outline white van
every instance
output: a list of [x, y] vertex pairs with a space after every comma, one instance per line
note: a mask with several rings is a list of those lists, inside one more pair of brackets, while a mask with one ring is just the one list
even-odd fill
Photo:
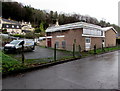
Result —
[[11, 51], [21, 51], [22, 49], [22, 44], [24, 41], [24, 50], [29, 50], [33, 51], [35, 49], [35, 45], [34, 41], [30, 41], [18, 40], [15, 40], [11, 41], [8, 45], [7, 43], [4, 47], [4, 51], [6, 52], [7, 51], [13, 52]]

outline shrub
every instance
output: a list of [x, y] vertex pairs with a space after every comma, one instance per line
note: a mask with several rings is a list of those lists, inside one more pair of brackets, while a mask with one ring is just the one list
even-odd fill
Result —
[[28, 32], [30, 33], [26, 33], [25, 38], [33, 39], [35, 37], [33, 32]]
[[23, 38], [24, 36], [25, 35], [16, 34], [11, 36]]

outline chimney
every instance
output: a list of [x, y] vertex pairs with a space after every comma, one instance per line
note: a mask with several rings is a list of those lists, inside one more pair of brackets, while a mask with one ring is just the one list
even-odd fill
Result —
[[56, 20], [56, 25], [54, 26], [59, 26], [59, 23], [57, 18]]

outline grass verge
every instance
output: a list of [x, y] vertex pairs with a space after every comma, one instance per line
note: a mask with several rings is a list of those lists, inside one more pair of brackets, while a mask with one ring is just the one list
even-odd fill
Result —
[[26, 68], [26, 66], [22, 64], [22, 63], [11, 57], [7, 55], [2, 52], [0, 52], [0, 53], [2, 56], [2, 73], [8, 73], [15, 70], [18, 70]]
[[[3, 74], [13, 72], [11, 71], [23, 70], [21, 69], [25, 70], [24, 69], [36, 67], [36, 66], [45, 64], [49, 63], [47, 64], [52, 63], [58, 62], [62, 61], [60, 62], [67, 60], [69, 60], [77, 58], [82, 58], [94, 55], [94, 50], [91, 50], [87, 52], [80, 52], [82, 53], [77, 52], [75, 53], [75, 57], [71, 56], [72, 55], [68, 56], [63, 56], [59, 57], [55, 62], [53, 58], [53, 57], [46, 58], [34, 59], [25, 59], [25, 61], [24, 66], [21, 62], [21, 58], [17, 58], [12, 55], [8, 56], [10, 55], [4, 54], [4, 53], [0, 51], [1, 56], [0, 54], [0, 56], [2, 59], [2, 61], [0, 61], [0, 64], [2, 64], [2, 68], [0, 68], [1, 69], [2, 69]], [[99, 49], [96, 50], [96, 54], [99, 54], [112, 51], [119, 50], [120, 50], [120, 46], [115, 46], [117, 47], [105, 48], [104, 49], [106, 51], [101, 50], [103, 49]], [[71, 54], [72, 52], [67, 51], [63, 50], [58, 50], [56, 51], [60, 51], [64, 52], [69, 53]]]

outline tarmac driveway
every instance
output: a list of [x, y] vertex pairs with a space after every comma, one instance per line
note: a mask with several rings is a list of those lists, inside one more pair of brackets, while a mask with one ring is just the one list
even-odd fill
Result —
[[[34, 51], [32, 52], [25, 52], [24, 54], [26, 59], [32, 59], [45, 58], [54, 57], [54, 50], [49, 48], [45, 48], [37, 46], [36, 46]], [[72, 54], [70, 53], [66, 53], [61, 51], [57, 51], [57, 55], [62, 57], [63, 56], [72, 56]], [[21, 54], [16, 54], [15, 53], [16, 57], [21, 57]]]
[[42, 69], [38, 69], [38, 70], [15, 76], [8, 77], [3, 79], [3, 89], [118, 89], [118, 55], [120, 55], [120, 53], [116, 51], [117, 52], [105, 53], [107, 54], [98, 55], [87, 58], [85, 58], [57, 65]]

